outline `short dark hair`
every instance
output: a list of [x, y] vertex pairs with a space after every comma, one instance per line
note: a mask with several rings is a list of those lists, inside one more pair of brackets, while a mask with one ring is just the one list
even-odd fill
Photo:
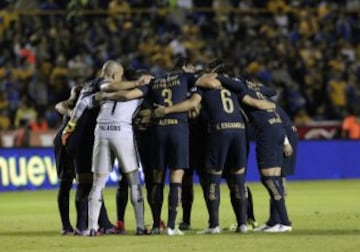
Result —
[[215, 59], [211, 61], [210, 61], [206, 66], [207, 69], [212, 71], [217, 72], [217, 69], [222, 68], [224, 65], [224, 61], [223, 61], [219, 59]]
[[229, 64], [225, 64], [224, 61], [223, 61], [219, 59], [216, 59], [208, 63], [206, 67], [208, 71], [211, 71], [220, 74], [227, 74], [233, 77], [234, 73], [231, 66]]
[[130, 68], [126, 68], [124, 71], [124, 76], [126, 79], [126, 80], [130, 81], [138, 79], [137, 78], [136, 71], [134, 69]]
[[182, 56], [177, 56], [175, 59], [174, 68], [173, 66], [174, 70], [178, 70], [187, 65], [191, 63], [190, 62], [189, 58]]

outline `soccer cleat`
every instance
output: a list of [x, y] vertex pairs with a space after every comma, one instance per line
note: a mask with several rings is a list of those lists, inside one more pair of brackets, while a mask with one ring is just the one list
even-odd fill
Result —
[[270, 227], [263, 232], [276, 233], [291, 232], [292, 230], [292, 226], [285, 225], [279, 224], [277, 224], [275, 225], [271, 227]]
[[191, 225], [183, 222], [179, 224], [179, 229], [182, 230], [190, 230], [191, 226]]
[[172, 229], [168, 227], [167, 230], [167, 234], [170, 236], [180, 235], [184, 235], [184, 231], [183, 233], [178, 227], [176, 227], [173, 229]]
[[61, 235], [73, 235], [74, 231], [72, 227], [68, 228], [64, 228], [62, 231], [61, 229]]
[[247, 225], [243, 224], [239, 226], [238, 226], [235, 231], [237, 233], [247, 233], [248, 231]]
[[151, 233], [151, 234], [155, 235], [159, 235], [161, 233], [160, 228], [156, 227], [154, 228], [152, 228]]
[[271, 233], [276, 233], [281, 232], [280, 229], [281, 225], [280, 224], [276, 224], [276, 225], [269, 227], [262, 232], [266, 232]]
[[199, 231], [196, 233], [198, 234], [217, 234], [221, 233], [221, 230], [220, 226], [215, 226], [217, 227], [211, 228], [210, 227], [203, 229], [205, 230]]
[[90, 229], [88, 232], [88, 236], [91, 237], [100, 236], [103, 234], [99, 231], [94, 230], [96, 229]]
[[117, 227], [113, 226], [109, 228], [104, 229], [106, 228], [102, 228], [101, 231], [104, 234], [122, 234], [125, 232], [120, 232], [120, 231]]
[[292, 230], [292, 226], [284, 225], [280, 225], [279, 232], [291, 232]]
[[146, 228], [136, 228], [136, 233], [134, 234], [139, 235], [149, 235], [153, 233], [149, 232]]
[[125, 228], [125, 223], [122, 221], [117, 221], [117, 225], [116, 226], [118, 233], [119, 234], [126, 234], [127, 232], [127, 230]]
[[264, 224], [260, 226], [258, 226], [258, 227], [253, 229], [253, 232], [263, 232], [269, 228], [271, 227], [265, 224]]
[[73, 236], [87, 236], [89, 232], [87, 231], [89, 230], [83, 230], [75, 229], [73, 234], [75, 235]]

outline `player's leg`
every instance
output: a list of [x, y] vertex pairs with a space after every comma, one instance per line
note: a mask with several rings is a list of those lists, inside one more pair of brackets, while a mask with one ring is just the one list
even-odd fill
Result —
[[112, 169], [113, 159], [110, 148], [109, 140], [100, 136], [95, 132], [95, 137], [93, 153], [92, 169], [93, 173], [93, 181], [92, 188], [89, 195], [88, 223], [88, 228], [90, 232], [90, 236], [96, 235], [96, 233], [98, 230], [98, 223], [101, 207], [102, 207], [103, 199], [102, 193], [104, 188], [105, 188], [107, 176]]
[[[172, 169], [170, 173], [170, 187], [168, 199], [168, 221], [167, 225], [168, 229], [168, 234], [172, 236], [172, 231], [173, 231], [177, 233], [177, 230], [175, 231], [175, 224], [177, 213], [177, 206], [178, 208], [180, 201], [181, 203], [181, 193], [182, 181], [184, 173], [184, 169]], [[179, 233], [177, 234], [182, 234], [183, 233]]]
[[84, 172], [80, 170], [80, 173], [77, 173], [77, 179], [78, 183], [76, 191], [75, 201], [75, 205], [77, 214], [77, 219], [75, 235], [85, 235], [86, 229], [87, 231], [88, 219], [88, 200], [89, 194], [91, 190], [93, 179], [93, 174], [90, 172]]
[[152, 234], [160, 234], [161, 212], [162, 211], [164, 182], [166, 173], [166, 165], [167, 161], [166, 154], [166, 149], [168, 149], [167, 142], [167, 137], [169, 133], [167, 129], [163, 127], [159, 127], [155, 126], [151, 131], [152, 135], [152, 142], [157, 143], [152, 146], [151, 152], [151, 156], [153, 157], [151, 169], [151, 176], [152, 180], [151, 187], [150, 200], [150, 204], [153, 221], [152, 230]]
[[135, 215], [136, 223], [137, 227], [136, 228], [136, 234], [139, 235], [145, 234], [144, 215], [144, 203], [142, 193], [142, 189], [140, 183], [138, 172], [138, 170], [136, 170], [131, 172], [126, 174], [126, 175], [129, 185], [131, 197], [131, 202], [133, 206]]
[[153, 178], [151, 195], [150, 204], [152, 214], [153, 222], [152, 230], [152, 234], [160, 234], [161, 214], [162, 207], [163, 203], [163, 196], [165, 173], [163, 170], [159, 169], [154, 169], [153, 172]]
[[55, 148], [54, 148], [56, 164], [57, 172], [59, 180], [59, 185], [57, 198], [57, 202], [61, 220], [62, 224], [62, 229], [61, 234], [66, 235], [73, 234], [73, 228], [71, 224], [69, 215], [69, 211], [70, 191], [72, 187], [74, 176], [75, 178], [74, 172], [74, 168], [72, 163], [72, 159], [70, 157], [67, 153], [65, 149], [61, 144], [60, 138], [55, 138], [54, 145], [55, 143]]
[[249, 186], [246, 187], [247, 191], [247, 221], [248, 223], [253, 229], [257, 227], [258, 225], [256, 221], [254, 210], [254, 206], [252, 193]]
[[209, 182], [207, 190], [207, 200], [209, 203], [209, 228], [211, 229], [215, 229], [219, 227], [219, 217], [220, 195], [220, 187], [221, 177], [222, 171], [217, 169], [211, 169], [208, 174], [208, 180]]
[[118, 181], [118, 185], [116, 193], [116, 199], [117, 219], [117, 227], [119, 232], [122, 233], [126, 233], [124, 217], [125, 217], [125, 212], [128, 201], [129, 190], [128, 186], [129, 187], [126, 176], [122, 175], [120, 180]]
[[62, 229], [61, 233], [64, 235], [71, 234], [73, 233], [73, 229], [70, 221], [69, 214], [69, 209], [70, 191], [72, 186], [73, 180], [74, 179], [61, 178], [59, 181], [58, 198], [57, 196], [58, 207], [62, 224]]
[[169, 158], [168, 164], [171, 169], [170, 174], [170, 188], [168, 198], [168, 225], [167, 231], [168, 235], [182, 235], [184, 234], [179, 228], [175, 226], [177, 214], [177, 208], [181, 200], [182, 193], [181, 193], [184, 170], [189, 168], [189, 132], [188, 125], [179, 125], [170, 129], [169, 138], [169, 144], [167, 147], [167, 155]]
[[[287, 213], [284, 196], [284, 192], [283, 188], [281, 184], [280, 167], [273, 168], [269, 168], [265, 170], [263, 168], [261, 171], [261, 182], [266, 188], [270, 196], [270, 200], [272, 208], [270, 212], [270, 216], [269, 221], [279, 222], [278, 224], [283, 225], [281, 226], [291, 227], [291, 223], [289, 220]], [[267, 226], [273, 226], [275, 231], [278, 229], [277, 224], [271, 223], [267, 223]], [[264, 231], [272, 232], [272, 229], [268, 229]]]
[[180, 230], [186, 230], [190, 229], [191, 217], [191, 212], [194, 198], [193, 177], [193, 170], [191, 169], [187, 169], [184, 174], [182, 182], [182, 188], [181, 203], [183, 212], [182, 221], [179, 225]]
[[234, 231], [243, 233], [247, 232], [247, 191], [245, 183], [245, 168], [243, 168], [232, 171], [230, 175], [231, 179], [231, 183], [228, 183], [229, 185], [231, 201], [236, 218], [237, 222], [237, 227]]
[[99, 219], [100, 212], [103, 202], [103, 188], [104, 190], [106, 184], [107, 174], [104, 174], [94, 173], [94, 176], [92, 188], [89, 197], [88, 221], [89, 236], [96, 236], [99, 229], [98, 223]]
[[109, 218], [105, 204], [104, 200], [103, 203], [101, 206], [98, 223], [99, 227], [100, 230], [102, 234], [118, 234], [120, 233], [116, 227], [112, 224]]
[[123, 127], [121, 131], [117, 132], [117, 137], [115, 137], [116, 141], [111, 141], [111, 145], [114, 150], [119, 163], [119, 166], [126, 177], [130, 190], [131, 200], [134, 210], [136, 222], [136, 234], [139, 235], [145, 234], [144, 215], [144, 204], [142, 192], [142, 188], [140, 182], [138, 171], [138, 163], [133, 134], [131, 127], [127, 128]]
[[[273, 205], [273, 211], [270, 211], [270, 216], [269, 220], [277, 220], [276, 212], [279, 217], [280, 225], [276, 225], [271, 228], [266, 228], [266, 226], [264, 231], [274, 232], [280, 232], [284, 229], [289, 229], [283, 231], [291, 231], [291, 224], [288, 217], [284, 197], [284, 191], [282, 186], [281, 167], [283, 160], [283, 147], [284, 131], [280, 124], [264, 130], [264, 135], [260, 139], [263, 141], [259, 142], [257, 138], [257, 149], [258, 159], [261, 176], [261, 181], [269, 193], [271, 202]], [[260, 229], [265, 227], [263, 226], [258, 228]]]
[[206, 198], [208, 204], [209, 222], [209, 226], [202, 231], [198, 232], [198, 234], [213, 234], [220, 233], [221, 231], [219, 223], [219, 217], [220, 195], [220, 184], [222, 176], [222, 172], [224, 168], [228, 152], [229, 147], [229, 143], [227, 137], [223, 133], [219, 131], [220, 132], [212, 132], [208, 134], [208, 142], [206, 156], [207, 177], [207, 181]]
[[229, 149], [226, 166], [232, 168], [230, 169], [233, 185], [231, 188], [231, 201], [234, 205], [235, 213], [237, 221], [237, 225], [236, 232], [240, 232], [243, 233], [247, 232], [247, 189], [245, 183], [245, 175], [247, 160], [247, 155], [248, 151], [246, 146], [247, 142], [246, 134], [245, 129], [240, 129], [231, 133], [231, 143]]

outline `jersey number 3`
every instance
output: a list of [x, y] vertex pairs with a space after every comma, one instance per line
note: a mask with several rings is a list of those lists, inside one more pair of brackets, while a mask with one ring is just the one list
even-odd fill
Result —
[[173, 105], [172, 98], [172, 90], [168, 88], [164, 89], [163, 89], [161, 93], [161, 96], [164, 97], [164, 102], [168, 107]]
[[231, 93], [230, 91], [226, 89], [222, 89], [220, 92], [222, 105], [225, 112], [228, 113], [232, 113], [234, 110], [234, 106], [233, 102], [231, 98]]

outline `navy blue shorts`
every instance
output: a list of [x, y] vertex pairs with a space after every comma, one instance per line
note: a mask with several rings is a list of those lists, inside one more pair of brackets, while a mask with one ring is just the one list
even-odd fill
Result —
[[152, 157], [153, 155], [153, 169], [165, 170], [168, 167], [172, 169], [185, 169], [189, 168], [189, 130], [187, 124], [180, 124], [178, 125], [156, 126], [153, 127]]
[[190, 164], [190, 168], [185, 171], [188, 174], [193, 174], [195, 170], [198, 175], [203, 177], [207, 175], [205, 159], [206, 155], [207, 137], [207, 124], [199, 122], [195, 122], [197, 123], [190, 124], [189, 151]]
[[224, 130], [214, 131], [208, 134], [208, 138], [206, 158], [206, 165], [207, 169], [213, 169], [222, 170], [226, 169], [231, 170], [236, 170], [245, 167], [247, 162], [247, 153], [246, 134], [244, 129], [237, 130]]
[[284, 128], [282, 124], [274, 124], [260, 129], [256, 131], [256, 149], [257, 161], [259, 169], [264, 169], [276, 167], [282, 167], [283, 163], [283, 146], [285, 134]]
[[55, 161], [57, 172], [58, 178], [61, 180], [67, 179], [72, 180], [75, 176], [75, 171], [73, 159], [66, 150], [66, 148], [62, 145], [61, 141], [61, 137], [62, 131], [63, 130], [59, 131], [55, 137], [54, 142], [54, 151]]
[[92, 156], [94, 141], [94, 130], [95, 130], [97, 111], [87, 111], [87, 109], [79, 120], [75, 129], [70, 136], [66, 146], [67, 150], [74, 159], [75, 166], [75, 170], [77, 174], [87, 173], [91, 173], [92, 161]]
[[147, 129], [143, 131], [136, 130], [138, 131], [134, 131], [135, 135], [136, 144], [137, 150], [139, 154], [140, 159], [144, 174], [146, 179], [152, 177], [152, 154], [151, 150], [152, 144], [152, 134], [151, 136], [152, 131], [151, 129]]

